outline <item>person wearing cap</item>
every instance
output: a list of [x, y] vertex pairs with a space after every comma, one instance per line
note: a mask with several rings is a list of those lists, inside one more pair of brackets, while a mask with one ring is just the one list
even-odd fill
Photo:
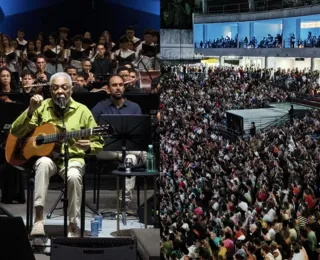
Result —
[[274, 260], [274, 256], [272, 254], [270, 250], [270, 246], [269, 248], [268, 244], [265, 243], [261, 245], [261, 253], [265, 260]]
[[275, 259], [276, 260], [282, 260], [282, 256], [280, 250], [279, 250], [277, 242], [273, 241], [272, 241], [270, 245], [270, 248], [273, 255]]

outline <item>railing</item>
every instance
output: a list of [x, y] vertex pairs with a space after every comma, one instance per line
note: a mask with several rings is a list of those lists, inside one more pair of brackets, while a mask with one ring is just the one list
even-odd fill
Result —
[[[248, 2], [240, 3], [236, 4], [216, 5], [212, 4], [211, 6], [208, 0], [207, 10], [206, 14], [233, 13], [257, 12], [275, 10], [302, 7], [307, 6], [311, 6], [315, 5], [320, 4], [320, 0], [291, 0], [293, 1], [287, 0], [266, 0], [264, 1], [255, 1], [254, 6], [250, 7]], [[198, 9], [195, 13], [203, 13], [203, 11]]]
[[[310, 42], [306, 39], [302, 40], [303, 39], [297, 40], [293, 45], [290, 40], [283, 40], [282, 44], [280, 45], [274, 42], [264, 43], [263, 43], [261, 39], [257, 40], [255, 48], [252, 44], [251, 45], [249, 39], [247, 44], [243, 41], [245, 40], [241, 40], [240, 39], [239, 44], [233, 39], [231, 39], [233, 43], [223, 43], [223, 44], [219, 46], [215, 45], [214, 46], [212, 42], [203, 43], [203, 47], [201, 48], [200, 43], [196, 41], [194, 44], [194, 48], [207, 49], [211, 49], [232, 48], [249, 49], [260, 48], [258, 49], [265, 48], [284, 48], [289, 49], [289, 48], [293, 49], [310, 48], [320, 48], [320, 40], [319, 42], [317, 38], [315, 42]], [[208, 38], [210, 37], [209, 35]]]
[[[265, 126], [260, 129], [262, 130], [266, 130], [273, 127], [277, 126], [281, 126], [285, 123], [290, 120], [290, 118], [288, 114], [286, 114], [281, 117], [276, 119], [275, 121], [271, 122], [270, 123], [265, 125]], [[295, 113], [292, 115], [295, 116]]]

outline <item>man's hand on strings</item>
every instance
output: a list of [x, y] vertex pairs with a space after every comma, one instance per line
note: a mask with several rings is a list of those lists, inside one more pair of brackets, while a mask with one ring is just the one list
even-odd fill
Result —
[[91, 144], [90, 140], [77, 140], [79, 141], [75, 142], [74, 146], [75, 146], [80, 149], [86, 152], [87, 151], [91, 148], [90, 147]]

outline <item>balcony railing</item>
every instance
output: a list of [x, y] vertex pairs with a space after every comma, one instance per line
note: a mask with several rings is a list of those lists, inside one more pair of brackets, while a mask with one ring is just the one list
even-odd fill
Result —
[[320, 0], [264, 0], [260, 1], [254, 1], [254, 6], [249, 6], [248, 0], [247, 2], [235, 4], [217, 5], [211, 4], [208, 0], [207, 9], [205, 13], [201, 8], [196, 9], [196, 14], [212, 14], [235, 13], [257, 12], [261, 12], [275, 10], [279, 10], [291, 8], [304, 7], [316, 5], [320, 5]]

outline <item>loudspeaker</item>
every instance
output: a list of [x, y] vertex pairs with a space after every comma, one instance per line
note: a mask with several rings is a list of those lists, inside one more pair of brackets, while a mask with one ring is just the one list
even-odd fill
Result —
[[[157, 226], [157, 224], [158, 220], [156, 219], [155, 221], [154, 216], [154, 195], [147, 199], [147, 224], [149, 225], [153, 225]], [[137, 212], [140, 222], [141, 223], [145, 223], [144, 218], [144, 203], [138, 208]], [[159, 196], [157, 196], [157, 205], [159, 201]], [[157, 211], [159, 210], [157, 209], [156, 209]], [[158, 208], [158, 205], [157, 206]]]
[[35, 259], [25, 226], [22, 217], [0, 217], [0, 233], [2, 238], [2, 242], [0, 244], [0, 260], [13, 260], [17, 259], [30, 260], [35, 260]]
[[131, 237], [107, 238], [54, 238], [54, 236], [51, 240], [51, 260], [62, 260], [66, 259], [71, 260], [93, 260], [91, 259], [100, 260], [113, 259], [132, 260], [136, 260], [137, 256], [137, 248], [136, 239]]

